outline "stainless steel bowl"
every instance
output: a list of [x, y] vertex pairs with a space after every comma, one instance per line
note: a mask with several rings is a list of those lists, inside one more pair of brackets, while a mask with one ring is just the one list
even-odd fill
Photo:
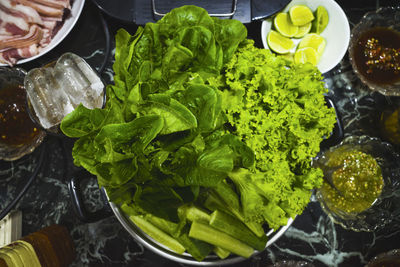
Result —
[[[200, 262], [196, 260], [188, 253], [178, 254], [156, 241], [145, 233], [131, 221], [117, 205], [109, 200], [106, 190], [103, 187], [102, 190], [105, 195], [114, 214], [122, 225], [136, 241], [143, 245], [150, 250], [157, 254], [170, 260], [185, 264], [200, 266], [219, 266], [233, 264], [246, 260], [245, 258], [237, 256], [231, 256], [226, 259], [221, 259], [216, 256], [212, 255], [207, 256], [204, 260]], [[269, 238], [265, 248], [270, 246], [280, 238], [292, 224], [294, 220], [290, 218], [287, 224], [276, 231], [272, 229], [266, 234]], [[260, 253], [258, 250], [255, 254]]]

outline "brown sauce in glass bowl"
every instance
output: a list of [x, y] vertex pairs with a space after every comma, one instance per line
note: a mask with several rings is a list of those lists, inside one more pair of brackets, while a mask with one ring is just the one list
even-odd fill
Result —
[[35, 127], [26, 110], [26, 95], [22, 85], [11, 85], [0, 89], [0, 142], [7, 145], [18, 147], [32, 142], [37, 135], [40, 134], [40, 130]]
[[383, 27], [375, 27], [363, 32], [359, 37], [354, 48], [354, 61], [361, 75], [371, 82], [378, 84], [391, 84], [400, 80], [400, 33], [392, 29]]

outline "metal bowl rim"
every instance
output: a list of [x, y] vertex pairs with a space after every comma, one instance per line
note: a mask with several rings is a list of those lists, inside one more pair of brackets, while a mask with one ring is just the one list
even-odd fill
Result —
[[[202, 261], [196, 261], [190, 254], [186, 253], [182, 254], [178, 254], [172, 251], [166, 247], [160, 244], [145, 233], [138, 227], [128, 219], [116, 204], [110, 201], [107, 193], [104, 187], [101, 188], [113, 212], [118, 220], [134, 239], [151, 251], [161, 256], [173, 261], [185, 264], [200, 266], [219, 266], [233, 264], [246, 260], [247, 259], [242, 257], [236, 256], [225, 259], [221, 259], [217, 257], [208, 256]], [[278, 231], [271, 231], [266, 234], [269, 236], [274, 234], [267, 242], [266, 248], [270, 246], [280, 238], [292, 224], [295, 220], [293, 218], [289, 218], [288, 222], [286, 225], [279, 228]], [[256, 255], [262, 251], [256, 251], [252, 256]]]

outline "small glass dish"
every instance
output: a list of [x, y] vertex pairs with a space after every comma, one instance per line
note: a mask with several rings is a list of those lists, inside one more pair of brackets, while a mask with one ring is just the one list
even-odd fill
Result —
[[26, 73], [23, 69], [18, 68], [0, 67], [0, 160], [11, 161], [16, 160], [34, 151], [42, 142], [46, 134], [46, 133], [36, 126], [27, 113], [26, 98], [26, 92], [23, 86]]
[[[339, 224], [345, 228], [357, 231], [374, 231], [382, 228], [392, 222], [399, 207], [400, 199], [400, 157], [389, 143], [383, 142], [376, 137], [362, 136], [350, 136], [345, 138], [340, 144], [320, 153], [313, 161], [313, 166], [321, 168], [324, 173], [324, 183], [320, 188], [316, 190], [316, 196], [323, 210], [335, 223]], [[358, 155], [353, 157], [354, 163], [350, 163], [348, 155]], [[342, 159], [346, 156], [346, 160]]]
[[380, 8], [375, 11], [366, 13], [357, 25], [355, 25], [351, 32], [349, 48], [349, 59], [355, 73], [365, 85], [373, 91], [376, 91], [384, 95], [393, 96], [400, 96], [400, 6], [395, 7], [384, 7]]
[[395, 249], [387, 252], [382, 253], [376, 256], [369, 261], [365, 267], [377, 267], [388, 266], [386, 267], [395, 266], [400, 266], [400, 249]]

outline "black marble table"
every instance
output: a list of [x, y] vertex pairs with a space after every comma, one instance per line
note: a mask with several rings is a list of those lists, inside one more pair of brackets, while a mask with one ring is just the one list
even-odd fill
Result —
[[[114, 216], [109, 217], [93, 223], [85, 223], [79, 220], [74, 212], [68, 189], [69, 178], [74, 168], [71, 157], [72, 140], [49, 135], [42, 146], [46, 150], [45, 163], [33, 185], [19, 203], [16, 208], [23, 212], [23, 235], [28, 234], [48, 225], [55, 223], [64, 225], [69, 229], [76, 247], [77, 257], [71, 266], [117, 266], [160, 267], [185, 266], [160, 257], [136, 242], [121, 225]], [[318, 202], [312, 199], [309, 205], [280, 239], [262, 253], [246, 261], [232, 266], [265, 266], [283, 260], [302, 260], [311, 262], [316, 266], [362, 266], [371, 258], [379, 253], [400, 247], [400, 220], [396, 221], [384, 229], [377, 232], [369, 233], [348, 231], [335, 224], [323, 213]], [[363, 134], [380, 137], [380, 133], [376, 127], [379, 116], [385, 103], [399, 103], [397, 98], [388, 99], [379, 94], [370, 92], [360, 82], [353, 72], [346, 56], [338, 66], [325, 75], [325, 81], [335, 101], [343, 122], [346, 135]], [[91, 1], [87, 1], [79, 21], [67, 38], [55, 49], [42, 58], [20, 66], [27, 70], [42, 65], [68, 51], [73, 52], [85, 58], [93, 67], [100, 68], [105, 55], [106, 36], [101, 25], [100, 12]], [[33, 153], [13, 162], [0, 161], [0, 209], [4, 208], [20, 189], [38, 162], [39, 149]], [[363, 14], [380, 6], [399, 5], [399, 0], [338, 0], [349, 19], [351, 28], [359, 21]], [[112, 69], [114, 41], [113, 37], [118, 29], [122, 27], [132, 33], [136, 31], [137, 25], [121, 21], [104, 14], [110, 30], [112, 41], [112, 50], [102, 75], [105, 81], [112, 82]], [[87, 206], [92, 209], [98, 209], [102, 204], [96, 180], [89, 180], [83, 187]], [[250, 38], [254, 39], [257, 46], [262, 47], [260, 32], [261, 22], [254, 22], [247, 25]]]

